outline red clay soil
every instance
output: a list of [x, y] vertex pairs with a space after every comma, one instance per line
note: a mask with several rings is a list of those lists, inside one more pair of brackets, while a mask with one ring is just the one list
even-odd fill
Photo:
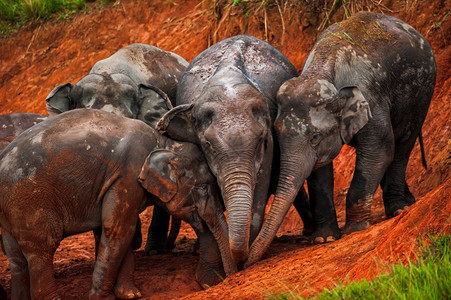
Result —
[[[423, 130], [428, 169], [422, 168], [419, 146], [415, 146], [407, 171], [407, 180], [418, 201], [396, 218], [386, 220], [380, 191], [376, 192], [372, 216], [373, 226], [361, 232], [354, 233], [335, 242], [322, 245], [312, 245], [300, 235], [302, 223], [296, 213], [290, 211], [269, 251], [261, 262], [228, 278], [222, 283], [203, 291], [193, 278], [198, 258], [191, 253], [195, 237], [193, 231], [185, 223], [173, 254], [144, 257], [142, 248], [136, 252], [136, 282], [146, 299], [172, 299], [184, 297], [191, 299], [258, 299], [282, 291], [293, 290], [299, 294], [308, 296], [339, 281], [346, 282], [363, 278], [370, 279], [376, 275], [387, 271], [388, 263], [404, 263], [418, 254], [419, 238], [428, 235], [450, 234], [451, 190], [450, 170], [451, 158], [450, 106], [451, 30], [451, 1], [401, 1], [385, 0], [377, 10], [395, 16], [409, 23], [427, 38], [432, 46], [437, 60], [438, 74], [434, 96]], [[206, 6], [207, 1], [182, 0], [118, 1], [97, 9], [98, 3], [89, 3], [89, 14], [79, 13], [65, 20], [46, 22], [25, 27], [7, 37], [0, 38], [0, 113], [27, 112], [46, 113], [44, 100], [55, 86], [68, 82], [75, 83], [87, 73], [95, 62], [108, 56], [127, 44], [138, 42], [150, 44], [177, 53], [189, 61], [212, 43], [235, 34], [248, 33], [267, 40], [279, 49], [300, 70], [319, 32], [309, 21], [320, 23], [315, 13], [301, 15], [298, 9], [279, 10], [276, 6], [251, 11], [248, 18], [243, 17], [245, 13], [238, 8], [229, 6], [213, 14]], [[54, 266], [59, 293], [66, 299], [86, 299], [90, 284], [94, 259], [94, 240], [90, 232], [65, 239], [55, 254]], [[345, 147], [335, 161], [335, 198], [340, 227], [344, 225], [344, 199], [353, 171], [354, 153], [352, 148]], [[10, 294], [10, 271], [6, 257], [0, 253], [0, 282]], [[142, 214], [144, 238], [151, 213], [151, 208]], [[339, 21], [343, 13], [340, 9], [333, 21]]]

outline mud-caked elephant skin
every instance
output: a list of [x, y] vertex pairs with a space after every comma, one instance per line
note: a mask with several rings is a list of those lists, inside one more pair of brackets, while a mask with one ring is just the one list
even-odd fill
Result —
[[[217, 195], [213, 194], [216, 184], [212, 175], [201, 173], [210, 171], [198, 147], [192, 144], [176, 142], [163, 136], [142, 121], [121, 117], [104, 111], [92, 109], [77, 109], [50, 118], [26, 130], [7, 146], [0, 155], [0, 218], [4, 248], [10, 264], [12, 299], [53, 299], [57, 297], [52, 264], [53, 255], [63, 237], [101, 228], [100, 241], [89, 295], [91, 299], [106, 297], [135, 298], [142, 296], [133, 282], [134, 259], [131, 244], [140, 211], [153, 202], [162, 205], [170, 212], [191, 221], [196, 230], [205, 236], [204, 241], [211, 244], [202, 246], [208, 251], [201, 252], [201, 259], [196, 276], [202, 285], [211, 285], [219, 282], [225, 275], [221, 258], [232, 261], [230, 252], [221, 256], [216, 240], [228, 246], [225, 218], [221, 211], [206, 208], [219, 206]], [[177, 189], [166, 189], [173, 197], [158, 197], [147, 192], [137, 179], [147, 156], [158, 148], [170, 151], [178, 177], [171, 176]], [[235, 271], [233, 264], [228, 263], [223, 265], [229, 275]], [[183, 193], [183, 201], [173, 202], [179, 192]], [[176, 169], [183, 164], [188, 168], [194, 164], [196, 168], [182, 170]], [[185, 163], [178, 155], [192, 159]], [[158, 189], [158, 186], [146, 186], [147, 190]], [[207, 224], [209, 228], [202, 228], [202, 220]]]
[[257, 234], [262, 223], [265, 205], [267, 200], [272, 161], [274, 148], [272, 126], [277, 110], [275, 99], [278, 88], [287, 80], [298, 75], [293, 65], [277, 50], [267, 43], [255, 37], [247, 35], [239, 35], [221, 41], [207, 49], [194, 58], [183, 75], [177, 90], [176, 106], [162, 118], [157, 127], [175, 139], [194, 142], [199, 145], [205, 155], [210, 168], [217, 179], [225, 205], [228, 217], [230, 247], [236, 264], [240, 265], [247, 259], [249, 243]]
[[20, 134], [27, 129], [41, 122], [47, 118], [47, 116], [39, 114], [31, 113], [12, 113], [8, 114], [0, 115], [0, 152], [14, 139]]
[[188, 64], [183, 58], [174, 53], [166, 51], [150, 45], [137, 43], [125, 46], [109, 57], [95, 63], [89, 74], [84, 77], [74, 85], [67, 83], [57, 87], [46, 97], [47, 109], [50, 115], [58, 114], [76, 108], [93, 108], [112, 112], [121, 116], [143, 120], [153, 127], [165, 112], [168, 100], [175, 102], [177, 84]]
[[[139, 119], [154, 127], [159, 119], [171, 108], [175, 102], [177, 85], [188, 64], [183, 58], [176, 54], [150, 45], [137, 43], [125, 46], [109, 57], [95, 63], [89, 74], [74, 85], [67, 83], [56, 87], [47, 97], [47, 111], [52, 115], [76, 108], [91, 108], [104, 110], [126, 117]], [[166, 248], [166, 240], [169, 217], [161, 208], [154, 208], [155, 215], [149, 228], [146, 246], [146, 254], [152, 250], [159, 252]]]
[[281, 150], [281, 163], [280, 178], [272, 207], [260, 233], [251, 248], [248, 265], [260, 258], [275, 235], [297, 192], [308, 176], [309, 193], [315, 224], [315, 234], [317, 242], [330, 241], [340, 238], [333, 201], [333, 172], [332, 161], [339, 153], [343, 144], [348, 144], [356, 148], [356, 164], [352, 182], [347, 194], [345, 234], [364, 229], [370, 226], [370, 211], [372, 199], [377, 187], [381, 185], [386, 214], [390, 217], [397, 214], [415, 201], [407, 186], [405, 175], [406, 168], [411, 151], [417, 138], [421, 136], [421, 128], [427, 113], [434, 89], [436, 74], [436, 64], [430, 45], [413, 27], [398, 19], [382, 14], [361, 12], [342, 22], [333, 25], [323, 32], [307, 58], [301, 76], [288, 81], [280, 87], [277, 98], [279, 106], [278, 115], [274, 124]]

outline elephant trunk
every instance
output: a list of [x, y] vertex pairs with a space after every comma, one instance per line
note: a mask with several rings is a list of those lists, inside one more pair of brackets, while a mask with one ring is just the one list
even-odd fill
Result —
[[251, 213], [253, 198], [253, 190], [255, 183], [255, 176], [252, 168], [243, 168], [242, 164], [234, 163], [225, 168], [224, 175], [220, 181], [220, 185], [227, 213], [229, 224], [229, 241], [232, 257], [236, 265], [242, 265], [247, 259], [249, 251], [249, 244]]
[[[298, 155], [282, 155], [280, 174], [275, 196], [273, 202], [260, 232], [251, 247], [249, 254], [248, 260], [245, 264], [245, 267], [249, 266], [260, 260], [275, 236], [282, 222], [302, 185], [313, 169], [316, 161], [314, 155], [309, 156], [297, 154]], [[303, 164], [299, 167], [300, 162]]]
[[209, 228], [216, 240], [219, 247], [220, 252], [224, 270], [227, 276], [229, 276], [237, 272], [237, 267], [232, 258], [231, 252], [229, 247], [228, 232], [228, 227], [226, 219], [222, 211], [217, 213], [217, 219], [216, 217], [213, 224], [207, 223]]

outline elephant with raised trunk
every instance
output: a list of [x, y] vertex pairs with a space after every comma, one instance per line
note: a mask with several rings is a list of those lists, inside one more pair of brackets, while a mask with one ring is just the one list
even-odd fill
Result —
[[217, 185], [200, 150], [196, 145], [174, 141], [160, 134], [144, 122], [118, 116], [111, 113], [93, 109], [78, 109], [49, 118], [25, 131], [6, 147], [0, 155], [0, 220], [4, 249], [10, 263], [12, 299], [58, 299], [53, 271], [53, 255], [64, 237], [99, 228], [100, 236], [89, 299], [129, 299], [141, 297], [141, 293], [133, 283], [134, 261], [132, 243], [139, 214], [147, 205], [156, 204], [163, 206], [168, 212], [184, 219], [192, 225], [199, 237], [200, 245], [200, 259], [195, 278], [205, 287], [218, 283], [227, 275], [237, 272], [228, 245], [228, 228], [221, 206]]
[[331, 241], [340, 237], [333, 201], [333, 172], [332, 161], [339, 153], [344, 143], [356, 147], [356, 163], [354, 175], [346, 199], [346, 224], [343, 231], [344, 235], [370, 227], [370, 212], [372, 199], [377, 187], [381, 185], [386, 214], [390, 217], [397, 214], [415, 201], [406, 184], [405, 174], [409, 156], [417, 138], [421, 136], [421, 128], [427, 113], [434, 89], [436, 74], [436, 64], [430, 45], [419, 33], [406, 23], [393, 17], [375, 13], [361, 12], [340, 23], [332, 25], [321, 35], [307, 58], [301, 76], [288, 81], [280, 87], [277, 98], [279, 107], [275, 125], [281, 151], [281, 164], [280, 177], [274, 201], [260, 233], [251, 248], [247, 266], [260, 259], [275, 235], [297, 192], [308, 176], [309, 194], [315, 225], [314, 235], [318, 242]]
[[247, 35], [238, 35], [221, 41], [202, 52], [191, 62], [178, 85], [176, 106], [163, 117], [157, 126], [173, 138], [198, 144], [205, 155], [210, 169], [216, 177], [220, 188], [226, 209], [229, 223], [229, 240], [233, 258], [237, 265], [242, 265], [247, 259], [250, 241], [256, 236], [260, 229], [268, 194], [274, 148], [272, 125], [277, 112], [276, 93], [282, 83], [298, 75], [297, 70], [279, 51], [267, 43], [255, 37]]

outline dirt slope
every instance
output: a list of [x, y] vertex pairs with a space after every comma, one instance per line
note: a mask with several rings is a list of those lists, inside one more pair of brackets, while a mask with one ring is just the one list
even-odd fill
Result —
[[[298, 216], [291, 210], [265, 260], [227, 279], [221, 284], [203, 292], [193, 278], [198, 257], [190, 254], [195, 236], [188, 226], [184, 226], [174, 253], [144, 258], [142, 248], [137, 253], [136, 283], [147, 299], [162, 299], [186, 297], [192, 299], [250, 299], [263, 298], [273, 292], [290, 289], [307, 296], [335, 282], [368, 278], [385, 271], [387, 262], [405, 262], [416, 254], [419, 235], [450, 233], [451, 187], [450, 79], [451, 49], [450, 1], [401, 1], [385, 0], [379, 10], [407, 21], [426, 37], [432, 45], [437, 60], [438, 74], [434, 97], [423, 130], [428, 166], [428, 170], [422, 169], [418, 144], [414, 149], [407, 172], [408, 183], [418, 202], [394, 219], [385, 220], [380, 191], [376, 194], [373, 206], [372, 220], [375, 225], [365, 231], [352, 234], [336, 242], [324, 245], [309, 245], [300, 235], [302, 224]], [[304, 61], [318, 34], [317, 26], [310, 25], [305, 15], [300, 15], [298, 9], [287, 9], [280, 14], [277, 7], [266, 7], [266, 20], [262, 9], [250, 12], [249, 17], [243, 17], [246, 12], [229, 6], [214, 15], [201, 1], [187, 0], [165, 1], [130, 0], [110, 3], [101, 10], [94, 9], [98, 3], [89, 4], [90, 14], [80, 13], [66, 20], [54, 21], [27, 27], [0, 41], [0, 113], [25, 112], [46, 113], [44, 99], [55, 86], [68, 82], [75, 83], [86, 74], [95, 62], [110, 55], [123, 46], [136, 42], [151, 44], [176, 53], [190, 61], [213, 42], [235, 34], [248, 33], [267, 40], [279, 49], [300, 70]], [[87, 297], [92, 271], [94, 242], [91, 232], [65, 239], [55, 255], [55, 273], [59, 290], [65, 299], [80, 299]], [[340, 226], [344, 225], [344, 198], [353, 170], [353, 149], [345, 147], [335, 162], [336, 203]], [[10, 274], [6, 257], [0, 253], [0, 282], [10, 293]], [[150, 209], [142, 214], [144, 236], [151, 213]], [[333, 20], [340, 20], [343, 11], [339, 11]]]

